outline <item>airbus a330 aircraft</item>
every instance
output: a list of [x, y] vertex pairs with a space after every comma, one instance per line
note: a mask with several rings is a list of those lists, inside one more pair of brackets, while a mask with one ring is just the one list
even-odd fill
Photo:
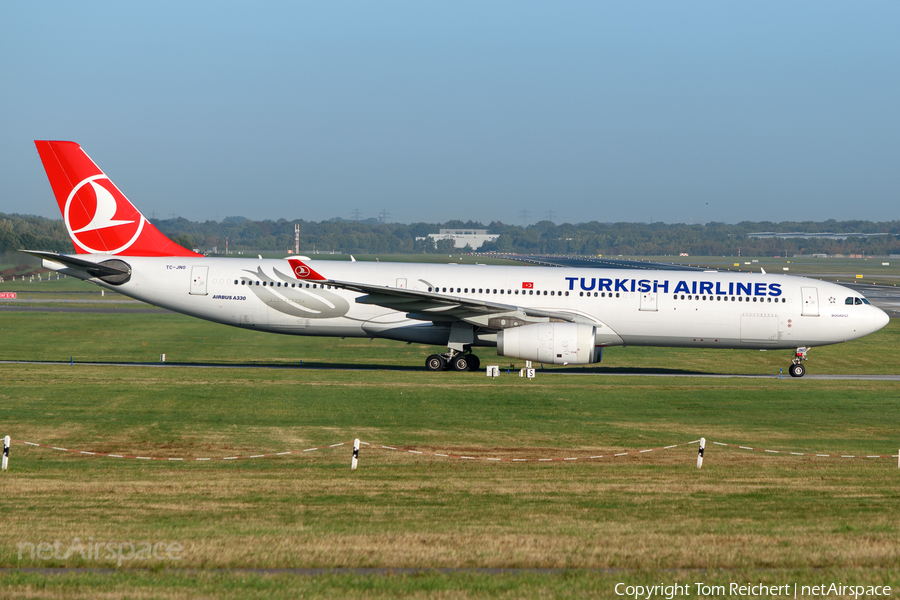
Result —
[[295, 256], [281, 259], [206, 257], [177, 245], [156, 229], [133, 205], [75, 142], [35, 141], [38, 150], [77, 254], [25, 251], [44, 260], [43, 266], [163, 308], [222, 324], [282, 334], [345, 337], [374, 337], [447, 347], [449, 351], [427, 357], [427, 370], [477, 370], [480, 360], [470, 351], [477, 346], [496, 346], [499, 355], [551, 364], [585, 365], [601, 361], [603, 347], [618, 345], [795, 350], [788, 372], [796, 378], [804, 375], [808, 348], [859, 338], [885, 327], [890, 317], [855, 291], [836, 284], [785, 275], [532, 267], [317, 261]]

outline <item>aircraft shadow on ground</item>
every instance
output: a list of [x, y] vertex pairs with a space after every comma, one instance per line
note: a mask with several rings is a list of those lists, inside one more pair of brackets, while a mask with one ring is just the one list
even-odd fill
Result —
[[[298, 370], [349, 370], [411, 372], [426, 371], [425, 367], [416, 365], [390, 365], [371, 363], [337, 363], [315, 362], [280, 363], [260, 362], [180, 362], [168, 361], [164, 363], [159, 362], [93, 361], [81, 361], [73, 364], [77, 366], [93, 365], [113, 366], [169, 367], [174, 368], [230, 368], [243, 369], [252, 368]], [[535, 368], [537, 374], [590, 374], [601, 375], [605, 374], [660, 375], [670, 374], [675, 375], [706, 375], [711, 373], [707, 371], [687, 369], [657, 368], [651, 367], [564, 367], [549, 369], [542, 368], [539, 363]], [[516, 374], [523, 366], [498, 364], [502, 374]], [[26, 362], [54, 364], [69, 364], [65, 361], [7, 361], [11, 362]], [[484, 373], [484, 369], [478, 369], [477, 373]]]

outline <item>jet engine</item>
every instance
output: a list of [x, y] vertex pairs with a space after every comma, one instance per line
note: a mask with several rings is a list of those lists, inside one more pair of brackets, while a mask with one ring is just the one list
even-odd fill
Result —
[[498, 355], [553, 364], [588, 364], [600, 362], [602, 356], [600, 347], [595, 346], [596, 326], [576, 323], [540, 323], [504, 329], [497, 334]]

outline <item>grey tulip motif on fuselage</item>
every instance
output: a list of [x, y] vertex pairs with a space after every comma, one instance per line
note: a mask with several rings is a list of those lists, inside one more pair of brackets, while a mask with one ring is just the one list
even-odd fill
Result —
[[[300, 281], [273, 268], [273, 270], [278, 279], [271, 278], [259, 266], [256, 271], [245, 271], [252, 274], [253, 278], [246, 278], [253, 294], [274, 309], [289, 315], [311, 319], [319, 319], [341, 317], [348, 313], [350, 306], [347, 300], [317, 283]], [[290, 284], [297, 284], [293, 289]]]

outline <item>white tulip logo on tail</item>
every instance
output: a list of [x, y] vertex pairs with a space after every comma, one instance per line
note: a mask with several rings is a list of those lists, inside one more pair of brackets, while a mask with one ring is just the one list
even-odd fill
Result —
[[63, 214], [65, 223], [73, 242], [89, 253], [117, 254], [126, 250], [138, 239], [146, 221], [143, 216], [112, 183], [103, 173], [86, 178], [76, 185], [68, 195]]

